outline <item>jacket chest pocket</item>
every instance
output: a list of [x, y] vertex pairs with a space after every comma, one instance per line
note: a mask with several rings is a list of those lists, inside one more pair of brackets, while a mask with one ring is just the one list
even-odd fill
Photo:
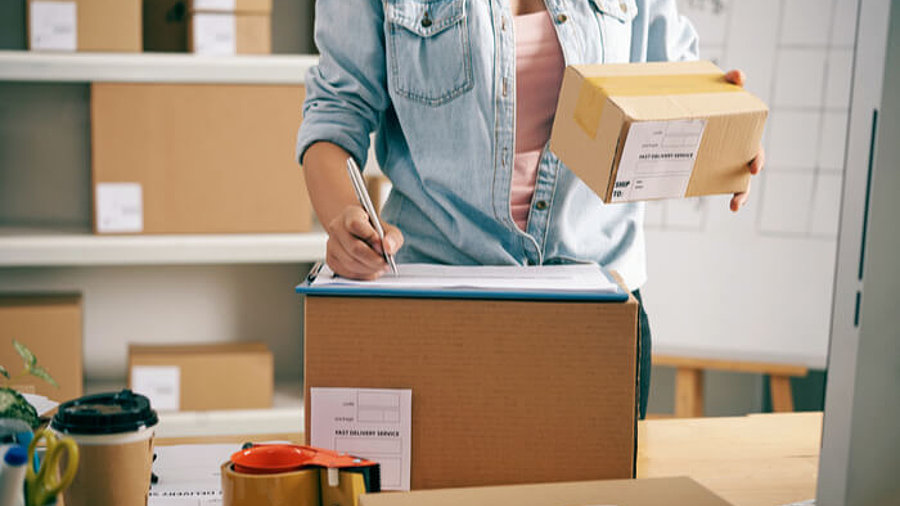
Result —
[[622, 63], [630, 61], [632, 26], [632, 22], [637, 14], [637, 8], [635, 0], [590, 0], [599, 24], [603, 39], [604, 63]]
[[389, 87], [398, 95], [407, 99], [433, 106], [441, 105], [472, 89], [473, 85], [469, 37], [466, 19], [466, 0], [388, 0], [386, 5]]

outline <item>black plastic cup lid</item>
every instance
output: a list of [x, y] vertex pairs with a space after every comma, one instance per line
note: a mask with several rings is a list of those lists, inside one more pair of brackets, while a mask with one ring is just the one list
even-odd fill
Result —
[[147, 397], [127, 389], [119, 392], [104, 393], [86, 396], [60, 404], [58, 411], [51, 420], [51, 428], [60, 433], [94, 435], [117, 434], [136, 431], [156, 425], [158, 421], [157, 413], [153, 410]]

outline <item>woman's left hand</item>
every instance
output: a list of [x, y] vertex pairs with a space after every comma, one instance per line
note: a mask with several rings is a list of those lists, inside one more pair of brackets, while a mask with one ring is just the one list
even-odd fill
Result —
[[[748, 164], [748, 169], [751, 175], [757, 175], [763, 168], [765, 161], [765, 151], [761, 145], [756, 155]], [[750, 191], [750, 180], [746, 191], [734, 194], [730, 202], [730, 207], [731, 211], [736, 212], [747, 202]], [[745, 74], [740, 70], [732, 70], [726, 73], [726, 80], [739, 86], [743, 86], [745, 81]]]

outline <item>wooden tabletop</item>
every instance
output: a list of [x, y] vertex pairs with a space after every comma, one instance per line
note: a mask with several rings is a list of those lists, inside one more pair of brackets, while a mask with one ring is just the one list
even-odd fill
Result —
[[646, 420], [639, 423], [638, 477], [689, 476], [735, 505], [781, 505], [814, 498], [821, 436], [822, 413], [783, 413], [753, 415], [742, 417]]
[[[652, 419], [639, 422], [638, 478], [689, 476], [726, 500], [738, 506], [781, 505], [811, 499], [815, 493], [821, 433], [822, 413], [781, 413], [731, 417], [680, 419]], [[302, 432], [284, 434], [270, 434], [258, 437], [236, 436], [169, 438], [157, 440], [160, 445], [223, 442], [239, 443], [249, 440], [276, 440], [303, 441]]]

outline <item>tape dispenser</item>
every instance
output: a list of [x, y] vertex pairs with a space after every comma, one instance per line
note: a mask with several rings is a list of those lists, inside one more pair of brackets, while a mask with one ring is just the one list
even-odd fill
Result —
[[380, 469], [377, 463], [329, 450], [306, 446], [287, 444], [261, 444], [257, 445], [245, 445], [244, 449], [233, 454], [230, 460], [221, 466], [221, 475], [224, 506], [290, 505], [295, 506], [358, 506], [358, 496], [365, 492], [380, 492]]

